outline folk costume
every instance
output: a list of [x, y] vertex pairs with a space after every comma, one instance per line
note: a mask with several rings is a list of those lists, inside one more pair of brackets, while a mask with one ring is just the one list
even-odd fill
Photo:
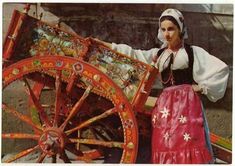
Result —
[[[164, 38], [161, 30], [159, 27], [158, 34], [158, 39], [163, 42], [162, 49], [154, 48], [147, 51], [139, 50], [135, 50], [124, 44], [118, 44], [112, 43], [112, 49], [116, 50], [125, 54], [129, 55], [146, 63], [155, 65], [158, 69], [160, 73], [160, 79], [164, 87], [163, 91], [159, 97], [153, 109], [152, 116], [152, 163], [177, 164], [183, 164], [210, 163], [212, 160], [212, 151], [209, 137], [209, 133], [207, 124], [200, 99], [197, 93], [192, 88], [192, 84], [196, 84], [202, 89], [201, 93], [207, 96], [209, 100], [214, 102], [223, 97], [226, 89], [229, 71], [227, 65], [217, 58], [211, 55], [206, 51], [200, 47], [183, 44], [181, 48], [175, 52], [167, 49], [167, 43]], [[175, 9], [167, 9], [162, 14], [160, 18], [164, 16], [169, 16], [174, 18], [179, 25], [183, 41], [188, 37], [186, 28], [184, 24], [184, 19], [182, 13]], [[157, 60], [153, 62], [154, 57], [157, 56]]]

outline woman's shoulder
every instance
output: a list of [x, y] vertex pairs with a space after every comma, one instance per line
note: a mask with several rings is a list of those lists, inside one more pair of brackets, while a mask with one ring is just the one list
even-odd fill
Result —
[[208, 51], [207, 51], [203, 48], [199, 46], [191, 45], [192, 48], [194, 53], [199, 54], [197, 53], [202, 54], [209, 54]]

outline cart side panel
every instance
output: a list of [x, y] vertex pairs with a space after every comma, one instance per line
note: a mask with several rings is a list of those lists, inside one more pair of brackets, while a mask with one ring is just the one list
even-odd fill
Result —
[[[140, 102], [144, 104], [151, 89], [148, 78], [152, 70], [151, 66], [130, 57], [114, 51], [91, 38], [84, 39], [78, 35], [71, 34], [58, 28], [21, 12], [15, 10], [12, 20], [14, 26], [11, 26], [7, 36], [13, 36], [18, 40], [13, 40], [9, 37], [7, 37], [4, 45], [4, 57], [9, 61], [3, 65], [5, 67], [22, 59], [37, 56], [57, 55], [66, 56], [82, 59], [92, 65], [96, 67], [113, 80], [123, 91], [132, 104]], [[142, 87], [148, 84], [149, 88]], [[142, 91], [147, 91], [147, 93], [142, 94]], [[111, 86], [109, 90], [113, 90]]]

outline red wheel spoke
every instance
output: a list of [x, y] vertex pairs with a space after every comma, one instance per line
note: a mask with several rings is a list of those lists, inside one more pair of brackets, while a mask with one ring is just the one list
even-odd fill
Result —
[[38, 149], [39, 145], [36, 146], [32, 148], [27, 149], [21, 152], [10, 158], [5, 161], [2, 161], [8, 163], [9, 163], [14, 161], [25, 156], [29, 154], [37, 149]]
[[55, 114], [53, 126], [56, 127], [58, 127], [59, 120], [59, 116], [61, 107], [61, 71], [57, 71], [55, 85], [56, 94], [55, 105]]
[[66, 92], [68, 96], [71, 92], [76, 80], [78, 79], [78, 75], [74, 72], [73, 72], [70, 78], [66, 87]]
[[90, 87], [89, 85], [82, 96], [74, 106], [70, 112], [68, 116], [64, 122], [60, 127], [60, 128], [64, 129], [67, 124], [74, 115], [76, 115], [76, 114], [79, 110], [85, 100], [88, 96], [92, 88], [91, 84]]
[[51, 125], [50, 121], [49, 121], [47, 116], [44, 110], [39, 101], [35, 95], [28, 82], [24, 77], [24, 81], [27, 87], [29, 93], [33, 102], [39, 113], [41, 120], [45, 121], [44, 122], [47, 126], [51, 126]]
[[33, 121], [29, 117], [22, 114], [11, 108], [10, 108], [4, 104], [2, 104], [2, 109], [7, 112], [10, 113], [19, 119], [26, 123], [32, 127], [36, 130], [40, 132], [41, 133], [43, 129], [39, 126], [33, 123]]
[[[31, 114], [31, 118], [34, 123], [41, 126], [42, 125], [41, 122], [37, 109], [34, 104], [34, 101], [33, 103], [31, 96], [29, 99], [29, 109]], [[33, 89], [33, 91], [36, 97], [38, 98], [40, 97], [40, 93], [45, 85], [45, 80], [41, 81], [43, 82], [35, 82], [32, 89]]]
[[[20, 152], [14, 156], [4, 160], [7, 162], [23, 162], [26, 157], [35, 152], [40, 152], [37, 157], [35, 162], [59, 162], [58, 160], [66, 163], [83, 161], [86, 162], [94, 162], [94, 160], [100, 160], [106, 162], [113, 157], [105, 157], [113, 154], [105, 149], [115, 150], [117, 148], [121, 156], [118, 161], [121, 163], [134, 163], [136, 160], [138, 144], [138, 133], [135, 114], [133, 113], [131, 104], [119, 86], [119, 82], [115, 82], [99, 69], [90, 64], [79, 59], [70, 57], [44, 54], [46, 56], [36, 56], [29, 58], [23, 59], [4, 68], [3, 73], [3, 99], [8, 101], [9, 97], [9, 93], [16, 91], [18, 86], [14, 86], [17, 81], [25, 81], [25, 88], [29, 102], [30, 107], [28, 107], [32, 117], [28, 114], [20, 112], [16, 107], [10, 108], [10, 105], [1, 105], [5, 109], [4, 116], [9, 113], [27, 126], [37, 130], [30, 132], [23, 132], [11, 130], [2, 134], [2, 138], [19, 140], [22, 139], [33, 141], [39, 145], [32, 146], [26, 150]], [[104, 48], [95, 47], [93, 51], [100, 51], [105, 54], [110, 55], [115, 60], [122, 65], [122, 61], [131, 65], [133, 65], [134, 69], [141, 68], [136, 72], [145, 78], [145, 75], [150, 72], [150, 67], [137, 63], [133, 63], [124, 57], [119, 58], [115, 56], [116, 52], [110, 52]], [[21, 96], [16, 95], [11, 98], [15, 100], [26, 104], [25, 98], [16, 99]], [[141, 78], [141, 81], [135, 84], [137, 91], [143, 83]], [[35, 123], [34, 116], [37, 117], [39, 123]], [[90, 135], [84, 139], [83, 135]], [[5, 144], [2, 148], [7, 148]]]
[[65, 132], [67, 135], [71, 134], [73, 132], [89, 125], [92, 123], [93, 123], [101, 119], [105, 118], [110, 115], [116, 112], [116, 109], [112, 108], [113, 109], [108, 109], [110, 110], [106, 111], [103, 113], [90, 119], [89, 119], [86, 121], [82, 123], [76, 127]]
[[7, 139], [5, 138], [12, 139], [31, 139], [38, 140], [40, 136], [40, 135], [33, 134], [19, 133], [3, 133], [2, 136], [2, 138]]
[[37, 163], [42, 163], [45, 158], [47, 155], [46, 153], [42, 153], [39, 157], [37, 161]]
[[88, 144], [95, 145], [99, 145], [112, 148], [112, 147], [123, 148], [124, 144], [123, 142], [107, 141], [102, 141], [94, 139], [70, 139], [70, 142], [77, 143]]

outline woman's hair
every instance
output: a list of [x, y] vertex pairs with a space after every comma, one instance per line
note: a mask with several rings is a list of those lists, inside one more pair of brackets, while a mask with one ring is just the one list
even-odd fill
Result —
[[160, 20], [160, 23], [166, 20], [168, 20], [175, 24], [178, 28], [180, 31], [180, 27], [178, 23], [175, 19], [174, 17], [170, 16], [162, 16]]
[[[162, 16], [160, 20], [160, 23], [166, 20], [169, 20], [170, 21], [177, 26], [177, 28], [181, 31], [180, 27], [178, 23], [174, 17], [170, 16]], [[181, 32], [180, 34], [180, 38], [182, 38], [184, 34], [184, 32]]]

